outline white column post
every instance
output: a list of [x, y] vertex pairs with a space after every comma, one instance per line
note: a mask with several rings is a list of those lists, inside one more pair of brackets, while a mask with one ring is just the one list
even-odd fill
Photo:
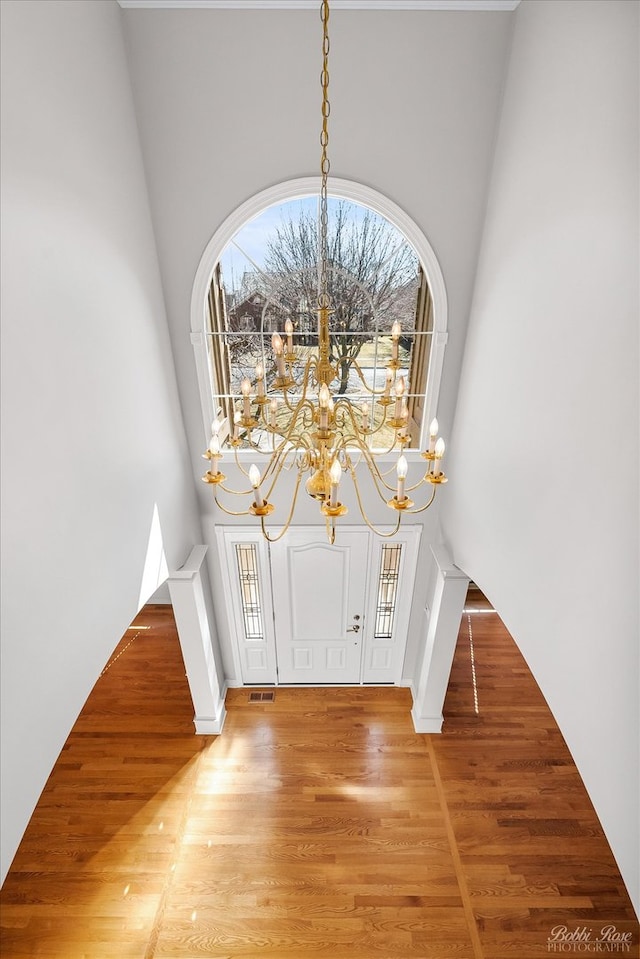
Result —
[[222, 730], [226, 714], [220, 679], [217, 673], [209, 621], [204, 596], [201, 569], [208, 546], [195, 546], [181, 569], [171, 573], [168, 579], [168, 584], [195, 714], [194, 723], [197, 734], [219, 734]]
[[425, 609], [425, 633], [424, 653], [412, 710], [412, 717], [416, 733], [440, 733], [443, 721], [442, 709], [447, 688], [469, 581], [468, 577], [453, 564], [447, 550], [440, 545], [431, 549], [436, 563], [436, 579], [430, 616]]

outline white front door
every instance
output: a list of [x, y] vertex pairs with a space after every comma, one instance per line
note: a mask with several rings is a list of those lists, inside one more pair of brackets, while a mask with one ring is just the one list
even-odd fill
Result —
[[335, 546], [328, 545], [323, 527], [294, 527], [279, 541], [268, 545], [256, 527], [230, 527], [217, 530], [231, 644], [226, 653], [233, 656], [235, 676], [246, 685], [401, 683], [418, 558], [420, 526], [406, 527], [391, 540], [381, 540], [364, 529], [340, 528]]
[[310, 537], [309, 529], [291, 530], [283, 540], [271, 545], [271, 563], [278, 674], [279, 683], [312, 684], [325, 683], [356, 684], [361, 682], [364, 619], [369, 563], [369, 535], [366, 530], [352, 531], [340, 530], [338, 541], [333, 547], [327, 543], [323, 529]]

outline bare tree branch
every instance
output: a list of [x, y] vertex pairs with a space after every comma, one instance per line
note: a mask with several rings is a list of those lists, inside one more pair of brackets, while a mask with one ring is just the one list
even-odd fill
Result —
[[[364, 343], [378, 333], [389, 333], [394, 320], [404, 318], [406, 323], [408, 303], [414, 309], [417, 290], [418, 260], [412, 248], [385, 219], [366, 209], [358, 218], [352, 215], [353, 204], [341, 200], [332, 211], [327, 237], [328, 291], [333, 309], [331, 317], [331, 358], [340, 371], [340, 393], [346, 392], [350, 364], [358, 355]], [[278, 329], [289, 316], [303, 339], [316, 331], [317, 313], [319, 239], [316, 216], [302, 210], [297, 218], [285, 220], [268, 243], [265, 258], [265, 272], [272, 276], [280, 307], [268, 303], [265, 312], [265, 326]]]

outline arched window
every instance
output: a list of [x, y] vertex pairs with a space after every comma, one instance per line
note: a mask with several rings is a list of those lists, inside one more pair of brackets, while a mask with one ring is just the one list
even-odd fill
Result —
[[[359, 408], [371, 398], [367, 386], [380, 390], [385, 384], [394, 324], [399, 324], [398, 357], [407, 386], [411, 448], [420, 447], [425, 425], [434, 414], [446, 328], [446, 299], [441, 274], [430, 245], [405, 214], [378, 194], [347, 181], [331, 182], [328, 206], [328, 288], [331, 300], [331, 360], [337, 371], [334, 389]], [[267, 396], [276, 374], [270, 340], [274, 331], [284, 335], [286, 320], [295, 352], [302, 363], [317, 341], [318, 239], [318, 180], [286, 183], [251, 200], [223, 225], [204, 252], [194, 287], [194, 325], [204, 320], [204, 338], [195, 327], [194, 343], [206, 347], [206, 370], [201, 353], [199, 367], [206, 431], [213, 416], [226, 422], [220, 438], [233, 430], [234, 413], [242, 403], [241, 382], [248, 379], [254, 390], [261, 376]], [[375, 449], [391, 446], [390, 426], [375, 432]], [[254, 429], [251, 444], [268, 443], [268, 437]], [[370, 403], [368, 414], [374, 427], [380, 411]], [[197, 301], [208, 276], [204, 309]]]

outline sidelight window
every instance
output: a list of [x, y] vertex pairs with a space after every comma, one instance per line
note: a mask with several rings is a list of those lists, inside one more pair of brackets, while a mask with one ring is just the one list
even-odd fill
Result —
[[383, 544], [381, 550], [381, 556], [377, 595], [374, 639], [392, 639], [398, 589], [402, 544]]
[[256, 545], [249, 542], [249, 544], [236, 544], [235, 548], [239, 580], [244, 632], [246, 641], [264, 641], [263, 618], [258, 571]]

